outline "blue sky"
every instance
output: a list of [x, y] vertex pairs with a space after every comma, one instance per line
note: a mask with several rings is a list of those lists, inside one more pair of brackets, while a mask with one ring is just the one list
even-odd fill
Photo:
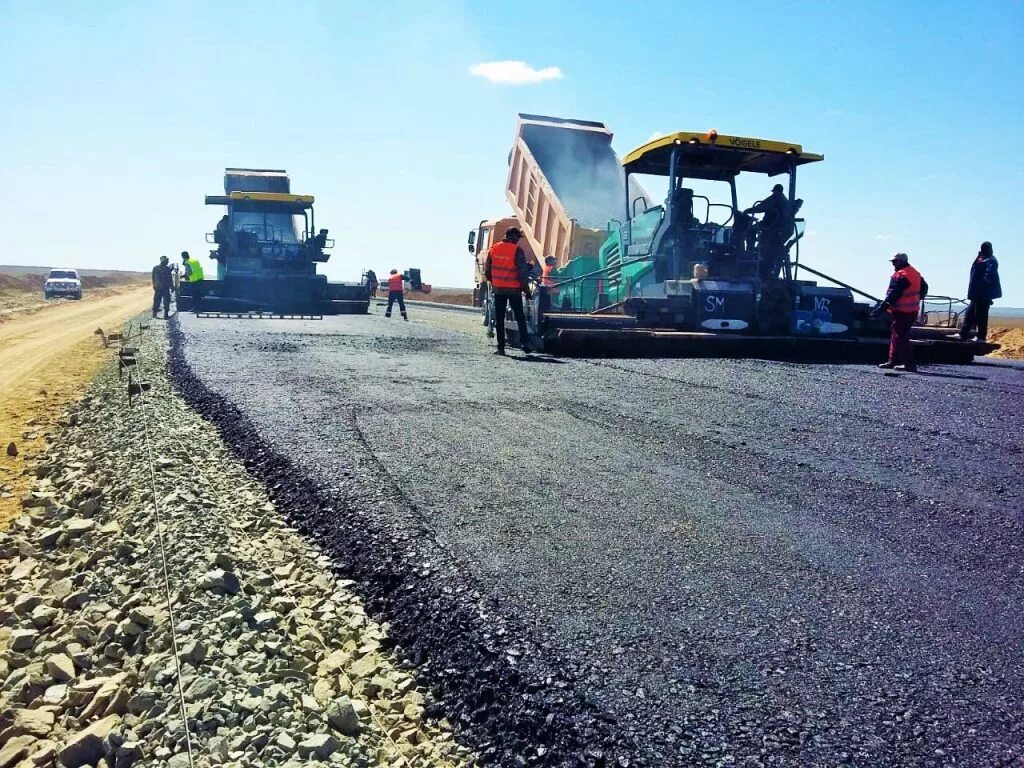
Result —
[[[875, 293], [884, 287], [891, 252], [906, 250], [937, 292], [962, 295], [969, 266], [981, 240], [992, 240], [1001, 265], [1006, 305], [1024, 306], [1024, 274], [1016, 244], [1024, 177], [1024, 17], [1022, 2], [670, 2], [430, 2], [60, 3], [0, 0], [0, 229], [0, 262], [147, 269], [161, 253], [208, 253], [203, 234], [212, 230], [220, 212], [203, 206], [203, 194], [220, 192], [225, 165], [287, 168], [296, 192], [316, 195], [318, 219], [338, 240], [326, 272], [334, 279], [355, 279], [363, 269], [419, 266], [434, 285], [470, 285], [473, 277], [464, 236], [479, 220], [508, 213], [503, 188], [517, 111], [601, 120], [613, 128], [617, 152], [625, 153], [658, 132], [705, 130], [797, 142], [827, 159], [802, 171], [799, 185], [808, 231], [802, 254], [807, 262]], [[516, 86], [470, 74], [476, 64], [512, 60], [539, 71], [556, 66], [561, 77]]]

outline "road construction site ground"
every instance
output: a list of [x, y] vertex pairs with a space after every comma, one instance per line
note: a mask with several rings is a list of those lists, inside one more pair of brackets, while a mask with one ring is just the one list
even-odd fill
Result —
[[172, 374], [188, 401], [213, 420], [296, 526], [314, 537], [362, 594], [441, 699], [464, 737], [495, 764], [903, 766], [1016, 765], [1024, 756], [1024, 612], [1024, 513], [1020, 485], [1024, 371], [1004, 366], [928, 367], [919, 375], [888, 375], [864, 365], [803, 365], [751, 360], [562, 360], [542, 356], [495, 358], [475, 316], [421, 308], [409, 324], [375, 315], [308, 321], [243, 321], [180, 317], [172, 346]]

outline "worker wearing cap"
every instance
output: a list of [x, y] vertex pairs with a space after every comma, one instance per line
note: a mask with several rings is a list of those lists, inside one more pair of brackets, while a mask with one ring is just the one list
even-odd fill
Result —
[[173, 279], [168, 257], [164, 255], [160, 257], [159, 264], [152, 269], [152, 282], [154, 293], [152, 316], [156, 319], [161, 302], [163, 305], [163, 316], [165, 320], [169, 317], [170, 297]]
[[879, 368], [903, 370], [912, 372], [916, 370], [910, 338], [911, 327], [920, 315], [920, 303], [928, 291], [927, 283], [916, 269], [910, 265], [907, 253], [897, 253], [890, 259], [894, 269], [885, 298], [871, 314], [875, 316], [886, 310], [890, 315], [890, 347], [887, 361], [879, 364]]
[[497, 355], [504, 355], [506, 338], [505, 317], [508, 308], [511, 308], [517, 323], [523, 351], [529, 354], [530, 350], [523, 301], [524, 292], [529, 298], [529, 273], [525, 253], [517, 244], [522, 237], [522, 233], [517, 227], [511, 227], [506, 231], [503, 241], [495, 244], [489, 250], [485, 264], [485, 278], [490, 284], [494, 302], [494, 315], [497, 334]]
[[393, 304], [397, 302], [402, 316], [405, 321], [409, 321], [404, 300], [404, 296], [403, 277], [396, 269], [392, 269], [388, 278], [388, 302], [385, 315], [386, 318], [391, 318]]

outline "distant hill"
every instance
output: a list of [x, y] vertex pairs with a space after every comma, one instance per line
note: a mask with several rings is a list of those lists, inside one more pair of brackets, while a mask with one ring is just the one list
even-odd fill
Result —
[[46, 275], [51, 268], [62, 267], [75, 268], [81, 276], [99, 277], [130, 276], [149, 276], [149, 271], [110, 270], [96, 269], [78, 269], [71, 263], [64, 262], [50, 266], [0, 265], [0, 274], [16, 276], [25, 275]]
[[997, 304], [992, 306], [990, 313], [990, 317], [997, 318], [997, 317], [1016, 318], [1024, 318], [1024, 308], [1006, 307], [1001, 307]]

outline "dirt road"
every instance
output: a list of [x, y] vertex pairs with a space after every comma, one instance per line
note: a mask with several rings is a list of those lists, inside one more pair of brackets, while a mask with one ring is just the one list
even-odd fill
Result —
[[[116, 293], [75, 302], [55, 304], [31, 315], [13, 318], [0, 325], [0, 528], [18, 508], [18, 501], [29, 485], [22, 473], [25, 456], [41, 447], [47, 429], [60, 414], [65, 405], [80, 396], [109, 352], [104, 352], [94, 332], [98, 326], [111, 331], [147, 307], [151, 294], [148, 287], [129, 287]], [[10, 442], [17, 444], [17, 457], [8, 457], [6, 449]]]

